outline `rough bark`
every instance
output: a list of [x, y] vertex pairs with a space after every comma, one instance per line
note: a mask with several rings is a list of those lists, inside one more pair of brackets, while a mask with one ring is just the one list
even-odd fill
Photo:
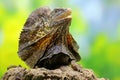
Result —
[[28, 69], [18, 66], [17, 67], [13, 67], [9, 68], [7, 72], [4, 74], [3, 79], [4, 80], [106, 80], [108, 79], [100, 78], [96, 77], [96, 76], [92, 70], [83, 68], [82, 69], [79, 73], [79, 71], [72, 70], [74, 69], [69, 66], [64, 66], [57, 69], [51, 70], [43, 68]]

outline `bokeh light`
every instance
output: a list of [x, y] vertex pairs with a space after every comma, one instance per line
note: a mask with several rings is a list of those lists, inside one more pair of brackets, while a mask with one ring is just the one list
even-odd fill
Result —
[[72, 22], [70, 27], [70, 31], [73, 36], [78, 43], [80, 47], [79, 52], [82, 58], [82, 60], [78, 63], [83, 65], [84, 67], [93, 69], [96, 74], [100, 77], [103, 77], [108, 78], [111, 80], [120, 80], [120, 29], [120, 1], [118, 0], [0, 0], [0, 77], [2, 77], [5, 72], [6, 71], [8, 66], [13, 65], [21, 65], [24, 67], [28, 68], [26, 64], [19, 58], [17, 53], [18, 49], [18, 46], [19, 36], [23, 26], [30, 13], [34, 10], [42, 6], [48, 6], [52, 9], [56, 7], [67, 7], [72, 9], [72, 15], [73, 17]]

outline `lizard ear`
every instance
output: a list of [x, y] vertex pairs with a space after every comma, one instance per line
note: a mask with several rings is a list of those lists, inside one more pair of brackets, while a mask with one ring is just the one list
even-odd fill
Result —
[[24, 25], [25, 27], [29, 27], [35, 23], [35, 22], [39, 20], [40, 21], [42, 17], [46, 17], [49, 16], [50, 12], [51, 11], [49, 7], [43, 7], [39, 8], [32, 12], [29, 16], [29, 17]]

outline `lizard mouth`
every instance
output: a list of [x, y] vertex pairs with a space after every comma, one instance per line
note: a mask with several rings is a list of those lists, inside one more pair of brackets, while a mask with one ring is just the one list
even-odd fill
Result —
[[64, 11], [66, 12], [64, 12], [55, 18], [55, 20], [60, 20], [67, 19], [71, 19], [72, 18], [71, 14], [71, 10], [72, 9], [68, 8]]

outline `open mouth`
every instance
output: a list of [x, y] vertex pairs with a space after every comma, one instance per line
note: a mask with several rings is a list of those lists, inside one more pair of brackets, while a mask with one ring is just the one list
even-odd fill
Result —
[[64, 11], [66, 12], [61, 13], [60, 15], [55, 18], [55, 20], [60, 20], [68, 18], [71, 19], [72, 18], [71, 14], [71, 10], [72, 9], [68, 8]]

